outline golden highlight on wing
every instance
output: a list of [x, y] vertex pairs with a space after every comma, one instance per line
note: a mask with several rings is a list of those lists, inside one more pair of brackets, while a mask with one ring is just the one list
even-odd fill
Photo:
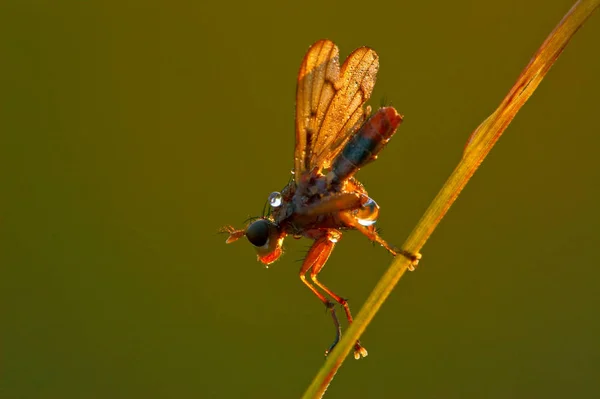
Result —
[[364, 104], [370, 97], [374, 86], [379, 64], [377, 54], [369, 48], [362, 47], [354, 51], [346, 60], [340, 70], [339, 61], [339, 50], [331, 41], [322, 40], [312, 45], [302, 62], [298, 78], [296, 109], [295, 177], [297, 181], [304, 170], [327, 168], [354, 131], [361, 125], [365, 118]]
[[339, 78], [340, 69], [339, 62], [339, 51], [332, 41], [321, 40], [311, 46], [304, 58], [299, 71], [296, 98], [296, 125], [295, 164], [296, 180], [300, 177], [302, 171], [311, 169], [310, 160], [316, 137], [319, 132], [325, 114], [336, 92], [335, 85]]

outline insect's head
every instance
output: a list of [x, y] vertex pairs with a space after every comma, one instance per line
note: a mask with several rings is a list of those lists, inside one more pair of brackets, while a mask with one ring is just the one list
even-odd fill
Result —
[[225, 243], [230, 243], [236, 241], [244, 235], [257, 251], [257, 256], [259, 261], [266, 265], [270, 264], [277, 260], [283, 252], [282, 245], [285, 234], [271, 216], [271, 209], [280, 207], [283, 202], [281, 193], [273, 191], [270, 195], [263, 211], [263, 216], [258, 218], [250, 218], [249, 222], [244, 230], [237, 230], [230, 226], [224, 227], [221, 231], [230, 234]]
[[263, 218], [256, 219], [248, 224], [245, 230], [237, 230], [230, 226], [227, 226], [222, 230], [230, 234], [225, 243], [232, 243], [245, 235], [249, 242], [253, 245], [257, 252], [257, 256], [259, 261], [266, 265], [270, 264], [277, 260], [282, 255], [282, 245], [285, 234], [282, 233], [279, 227], [271, 219]]

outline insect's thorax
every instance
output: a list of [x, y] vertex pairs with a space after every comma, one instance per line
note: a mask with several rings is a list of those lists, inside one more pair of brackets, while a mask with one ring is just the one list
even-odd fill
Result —
[[359, 182], [353, 179], [335, 183], [326, 175], [316, 172], [304, 174], [298, 183], [291, 181], [282, 191], [282, 205], [274, 210], [272, 215], [275, 221], [287, 234], [302, 236], [307, 230], [335, 228], [340, 229], [351, 228], [339, 218], [340, 211], [316, 215], [306, 214], [302, 211], [321, 202], [327, 197], [350, 192], [367, 195], [366, 190]]

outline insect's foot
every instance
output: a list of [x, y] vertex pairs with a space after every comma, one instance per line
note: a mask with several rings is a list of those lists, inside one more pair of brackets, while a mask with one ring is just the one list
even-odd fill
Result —
[[339, 340], [337, 337], [336, 339], [332, 345], [326, 350], [324, 355], [327, 357], [335, 347], [337, 344]]
[[423, 256], [419, 253], [414, 254], [414, 253], [407, 251], [402, 249], [394, 248], [395, 256], [400, 255], [404, 256], [405, 257], [410, 260], [410, 264], [408, 266], [408, 270], [410, 271], [414, 271], [419, 262], [419, 261], [422, 257]]
[[[357, 342], [354, 347], [354, 358], [358, 360], [362, 357], [364, 358], [368, 355], [368, 351], [359, 343]], [[335, 346], [336, 345], [333, 345], [325, 351], [325, 357], [327, 357], [331, 352]]]
[[419, 262], [419, 261], [422, 257], [423, 256], [419, 253], [414, 254], [408, 253], [403, 253], [403, 256], [407, 257], [411, 262], [408, 266], [409, 271], [414, 271]]
[[366, 357], [368, 354], [367, 350], [363, 347], [362, 347], [360, 343], [357, 342], [354, 347], [354, 358], [358, 360], [359, 359], [362, 357]]

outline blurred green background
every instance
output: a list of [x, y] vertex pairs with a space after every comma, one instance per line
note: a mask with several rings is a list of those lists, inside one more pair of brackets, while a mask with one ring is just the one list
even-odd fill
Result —
[[[392, 103], [406, 120], [377, 162], [362, 170], [358, 176], [382, 208], [379, 224], [386, 239], [400, 246], [456, 164], [468, 135], [498, 104], [540, 44], [573, 3], [568, 0], [417, 2], [271, 3], [107, 1], [8, 1], [0, 4], [0, 398], [298, 398], [323, 363], [323, 352], [334, 337], [331, 321], [319, 302], [296, 277], [308, 240], [286, 240], [286, 255], [268, 270], [260, 265], [247, 241], [226, 246], [218, 228], [259, 214], [269, 193], [286, 185], [292, 165], [295, 80], [300, 61], [311, 43], [323, 37], [338, 43], [342, 58], [364, 44], [379, 52], [381, 67], [371, 104]], [[327, 398], [467, 398], [598, 397], [600, 393], [600, 254], [598, 250], [600, 221], [600, 125], [598, 115], [600, 100], [600, 15], [594, 15], [578, 33], [421, 252], [424, 257], [417, 271], [405, 276], [361, 339], [371, 355], [362, 361], [347, 360], [328, 392]], [[320, 278], [348, 299], [356, 313], [392, 258], [355, 232], [345, 234]]]

